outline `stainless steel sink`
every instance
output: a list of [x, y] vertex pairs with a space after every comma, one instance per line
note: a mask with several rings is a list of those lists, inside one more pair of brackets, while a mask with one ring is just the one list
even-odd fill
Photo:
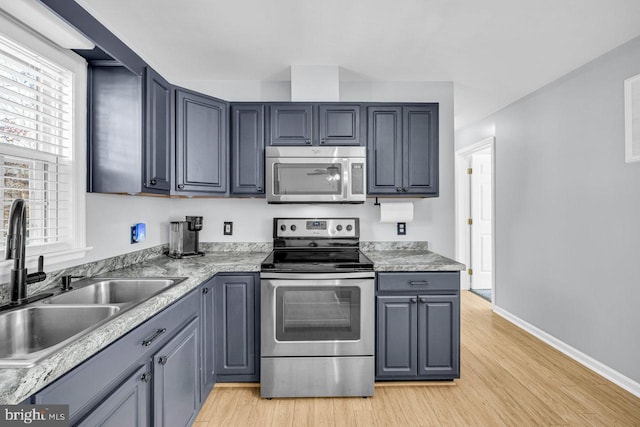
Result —
[[160, 279], [152, 278], [141, 278], [133, 279], [126, 278], [122, 279], [90, 279], [80, 282], [73, 283], [74, 289], [45, 300], [45, 302], [52, 304], [128, 304], [143, 301], [184, 280], [183, 278]]
[[180, 283], [187, 278], [88, 278], [72, 283], [72, 289], [41, 301], [0, 313], [0, 368], [32, 366], [56, 351], [80, 338], [110, 320], [152, 297]]
[[39, 305], [20, 308], [0, 314], [0, 366], [4, 367], [21, 366], [29, 366], [87, 332], [95, 328], [120, 311], [120, 306], [98, 305], [92, 306], [78, 305], [74, 306], [64, 305], [51, 306]]

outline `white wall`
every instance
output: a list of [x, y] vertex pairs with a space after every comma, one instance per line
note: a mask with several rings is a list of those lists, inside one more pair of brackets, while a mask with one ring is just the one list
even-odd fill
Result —
[[640, 299], [640, 254], [638, 247], [640, 236], [640, 163], [626, 164], [624, 158], [623, 80], [640, 72], [640, 37], [616, 49], [498, 112], [491, 117], [456, 133], [456, 144], [458, 149], [487, 137], [493, 129], [496, 139], [496, 305], [635, 381], [640, 382], [638, 359], [640, 352], [640, 311], [637, 306]]

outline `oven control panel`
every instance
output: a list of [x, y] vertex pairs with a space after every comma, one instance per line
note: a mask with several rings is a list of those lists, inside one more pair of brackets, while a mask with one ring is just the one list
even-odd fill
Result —
[[309, 238], [359, 238], [359, 218], [276, 218], [274, 221], [274, 237]]

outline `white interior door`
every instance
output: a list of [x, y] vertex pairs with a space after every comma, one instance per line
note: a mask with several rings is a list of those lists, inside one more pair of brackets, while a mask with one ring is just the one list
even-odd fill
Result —
[[474, 273], [470, 276], [472, 289], [491, 289], [492, 261], [492, 178], [492, 161], [491, 148], [487, 148], [471, 155], [471, 216], [472, 220], [471, 229], [471, 266]]

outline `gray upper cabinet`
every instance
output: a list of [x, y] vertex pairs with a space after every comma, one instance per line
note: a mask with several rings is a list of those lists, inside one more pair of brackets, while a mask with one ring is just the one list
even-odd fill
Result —
[[268, 106], [269, 110], [270, 123], [269, 138], [269, 145], [312, 145], [313, 137], [313, 104], [307, 104], [287, 103], [285, 104], [272, 104]]
[[144, 177], [144, 186], [148, 191], [165, 193], [169, 191], [171, 179], [171, 148], [173, 140], [172, 136], [173, 92], [170, 83], [148, 66], [145, 71], [146, 83], [145, 110], [145, 137], [144, 164], [145, 168]]
[[269, 123], [268, 144], [273, 146], [292, 145], [325, 145], [329, 146], [344, 145], [364, 145], [362, 124], [360, 117], [362, 108], [360, 104], [336, 103], [311, 104], [291, 103], [268, 104]]
[[225, 194], [227, 190], [227, 103], [219, 100], [179, 88], [176, 92], [176, 134], [175, 185], [172, 189], [173, 194], [193, 193], [201, 195], [214, 194]]
[[133, 73], [123, 66], [113, 65], [92, 65], [88, 71], [88, 133], [88, 191], [108, 193], [144, 193], [169, 194], [171, 175], [172, 119], [173, 113], [173, 91], [170, 85], [159, 75], [148, 67], [142, 76]]
[[231, 109], [231, 195], [246, 196], [264, 196], [264, 150], [265, 146], [264, 129], [265, 106], [261, 104], [232, 104]]
[[357, 146], [361, 144], [361, 135], [360, 106], [351, 104], [322, 104], [317, 106], [318, 112], [319, 145], [352, 145]]
[[408, 104], [406, 105], [372, 105], [367, 107], [368, 185], [368, 195], [386, 195], [438, 197], [438, 104]]

